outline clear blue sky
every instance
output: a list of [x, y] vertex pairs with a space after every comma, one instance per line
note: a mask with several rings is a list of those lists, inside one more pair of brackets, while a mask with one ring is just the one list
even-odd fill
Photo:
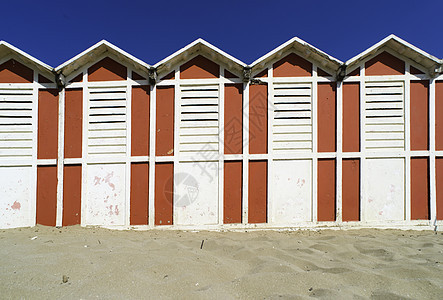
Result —
[[443, 1], [416, 1], [408, 0], [398, 1], [380, 0], [362, 1], [282, 1], [278, 0], [196, 1], [158, 1], [92, 1], [75, 0], [71, 1], [30, 1], [9, 0], [2, 2], [0, 20], [0, 39], [10, 43], [50, 65], [55, 67], [99, 41], [105, 39], [133, 55], [151, 64], [155, 63], [200, 37], [248, 64], [293, 37], [297, 36], [340, 60], [344, 61], [363, 51], [391, 33], [395, 34], [438, 58], [443, 58]]

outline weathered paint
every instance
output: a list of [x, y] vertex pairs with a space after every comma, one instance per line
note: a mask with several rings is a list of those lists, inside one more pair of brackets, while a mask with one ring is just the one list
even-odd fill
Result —
[[318, 160], [317, 197], [317, 221], [335, 221], [336, 203], [336, 163], [335, 159], [320, 159]]
[[54, 88], [49, 90], [39, 90], [38, 97], [38, 148], [37, 155], [39, 159], [53, 159], [57, 158], [58, 150], [58, 109], [59, 105], [58, 100], [58, 91]]
[[385, 51], [374, 57], [365, 63], [365, 75], [369, 76], [386, 75], [403, 75], [405, 72], [405, 62], [389, 53]]
[[242, 173], [242, 161], [224, 161], [224, 184], [223, 188], [224, 190], [223, 194], [224, 198], [223, 215], [223, 221], [225, 224], [232, 223], [242, 223]]
[[11, 59], [6, 62], [0, 65], [0, 83], [33, 83], [33, 70], [25, 66], [14, 59]]
[[173, 225], [173, 208], [174, 178], [174, 167], [173, 163], [156, 163], [155, 166], [155, 209], [155, 225]]
[[443, 157], [437, 157], [435, 162], [436, 164], [436, 197], [437, 205], [436, 203], [437, 212], [436, 216], [437, 220], [443, 220]]
[[149, 121], [150, 95], [150, 91], [149, 86], [137, 86], [132, 88], [131, 124], [131, 154], [134, 156], [147, 156], [149, 153]]
[[37, 166], [37, 193], [36, 216], [36, 220], [37, 224], [49, 226], [56, 226], [57, 188], [57, 166]]
[[343, 159], [342, 164], [342, 221], [360, 221], [360, 159]]
[[127, 68], [123, 65], [108, 57], [101, 60], [89, 68], [88, 69], [88, 81], [92, 82], [97, 81], [110, 81], [127, 80]]
[[267, 97], [268, 99], [267, 85], [251, 85], [250, 88], [249, 119], [249, 154], [267, 154], [267, 136], [268, 108]]
[[429, 220], [429, 158], [418, 158], [412, 157], [411, 162], [411, 219], [416, 220], [420, 219], [425, 220]]
[[81, 223], [81, 196], [82, 174], [82, 165], [64, 165], [63, 182], [63, 210], [62, 225], [65, 226], [76, 225]]
[[242, 84], [237, 84], [233, 85], [225, 85], [224, 123], [224, 154], [242, 154], [243, 130], [243, 103], [242, 98], [243, 88]]
[[85, 225], [124, 225], [125, 221], [125, 164], [92, 164], [85, 167], [87, 168], [86, 205]]
[[149, 167], [148, 163], [131, 163], [131, 175], [130, 198], [130, 225], [148, 225], [148, 211], [149, 181]]
[[344, 83], [343, 86], [343, 152], [360, 152], [360, 100], [359, 102], [360, 94], [360, 90], [359, 83]]
[[436, 140], [435, 142], [436, 146], [436, 150], [443, 150], [443, 81], [436, 81], [435, 84], [435, 124], [436, 122], [435, 131]]
[[82, 89], [69, 89], [65, 91], [65, 107], [64, 150], [64, 154], [65, 158], [78, 158], [82, 157], [82, 110], [83, 104], [82, 95], [83, 97]]
[[181, 66], [180, 67], [180, 79], [197, 79], [214, 78], [218, 78], [220, 73], [219, 65], [204, 57], [200, 55], [190, 60]]
[[173, 155], [174, 149], [174, 87], [157, 87], [156, 102], [156, 155], [161, 156], [169, 156]]
[[182, 162], [178, 164], [174, 179], [174, 215], [176, 218], [173, 224], [180, 225], [187, 225], [191, 226], [196, 224], [203, 225], [218, 224], [218, 162]]
[[429, 81], [411, 81], [410, 86], [410, 111], [411, 115], [410, 119], [411, 121], [410, 132], [411, 150], [429, 150], [429, 132], [428, 128], [429, 124], [429, 102], [428, 98], [429, 90]]
[[248, 223], [267, 223], [267, 172], [267, 161], [249, 161], [248, 192]]
[[32, 195], [35, 195], [35, 191], [32, 187], [32, 176], [35, 169], [29, 166], [25, 166], [23, 167], [0, 167], [0, 176], [1, 180], [0, 191], [0, 228], [10, 228], [31, 226], [35, 225], [33, 217], [31, 214], [31, 203]]
[[291, 224], [301, 222], [307, 222], [312, 221], [312, 160], [274, 160], [274, 182], [273, 186], [274, 194], [272, 206], [272, 211], [270, 215], [270, 222], [278, 224]]
[[273, 77], [299, 77], [312, 76], [312, 63], [308, 61], [294, 53], [291, 53], [277, 62], [273, 64]]
[[395, 221], [404, 220], [404, 170], [404, 158], [388, 158], [386, 159], [366, 159], [366, 165], [365, 176], [366, 192], [364, 218], [367, 221]]
[[318, 150], [320, 152], [336, 152], [336, 83], [319, 83], [318, 86]]

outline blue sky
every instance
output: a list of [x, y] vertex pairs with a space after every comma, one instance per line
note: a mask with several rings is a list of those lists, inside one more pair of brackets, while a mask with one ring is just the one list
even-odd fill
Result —
[[391, 33], [395, 34], [432, 55], [443, 58], [443, 38], [442, 21], [443, 1], [378, 1], [283, 1], [277, 0], [197, 1], [113, 1], [82, 1], [25, 1], [11, 0], [2, 4], [2, 13], [0, 19], [0, 39], [8, 42], [50, 65], [55, 67], [99, 41], [105, 39], [133, 55], [151, 64], [155, 63], [200, 37], [248, 64], [291, 38], [296, 36], [337, 58], [344, 61], [363, 51]]

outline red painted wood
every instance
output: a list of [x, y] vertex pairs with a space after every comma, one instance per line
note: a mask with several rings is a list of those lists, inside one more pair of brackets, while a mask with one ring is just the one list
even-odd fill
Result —
[[148, 225], [148, 210], [149, 188], [149, 163], [131, 163], [131, 176], [130, 199], [130, 225]]
[[150, 117], [149, 119], [150, 107], [150, 86], [136, 86], [132, 88], [131, 127], [131, 156], [145, 156], [149, 155], [149, 125]]
[[92, 82], [95, 81], [110, 81], [127, 80], [127, 68], [123, 65], [108, 57], [106, 57], [92, 66], [88, 70], [88, 81]]
[[342, 221], [360, 221], [360, 159], [343, 159], [342, 164]]
[[267, 183], [268, 185], [267, 176], [267, 161], [250, 161], [249, 164], [248, 197], [248, 223], [267, 223]]
[[429, 81], [411, 81], [410, 86], [410, 105], [411, 123], [410, 130], [411, 150], [429, 150], [429, 100], [428, 96], [429, 90]]
[[156, 163], [155, 168], [155, 199], [154, 203], [155, 207], [155, 225], [173, 225], [173, 163]]
[[234, 85], [226, 85], [225, 87], [224, 130], [224, 154], [242, 154], [243, 130], [243, 84], [236, 84]]
[[224, 166], [224, 223], [242, 223], [242, 173], [242, 161], [225, 161]]
[[59, 107], [58, 98], [58, 92], [55, 88], [50, 90], [39, 90], [38, 95], [38, 144], [37, 157], [40, 159], [56, 159], [58, 156], [58, 105]]
[[386, 75], [401, 75], [405, 74], [405, 62], [402, 60], [392, 55], [387, 52], [383, 52], [371, 59], [365, 63], [365, 75], [369, 76]]
[[268, 104], [268, 96], [267, 85], [251, 85], [250, 88], [249, 121], [249, 150], [250, 154], [267, 154], [267, 140]]
[[318, 159], [318, 194], [317, 215], [318, 221], [335, 221], [336, 211], [336, 163], [335, 159]]
[[416, 158], [412, 157], [411, 160], [411, 220], [417, 220], [421, 219], [424, 220], [429, 220], [429, 162], [428, 158]]
[[360, 152], [360, 90], [359, 83], [344, 83], [343, 86], [343, 152]]
[[56, 224], [57, 193], [57, 166], [37, 166], [37, 195], [36, 216], [36, 220], [37, 224], [49, 226], [55, 226]]
[[83, 94], [82, 89], [67, 89], [65, 92], [65, 125], [64, 132], [65, 130], [64, 143], [64, 154], [65, 158], [82, 158], [82, 124]]
[[174, 149], [174, 87], [159, 87], [157, 88], [156, 111], [156, 155], [163, 156], [169, 156], [173, 155]]
[[81, 195], [82, 173], [82, 165], [64, 165], [63, 190], [63, 220], [62, 222], [63, 226], [76, 225], [81, 223]]
[[319, 83], [318, 86], [318, 152], [336, 152], [336, 83]]

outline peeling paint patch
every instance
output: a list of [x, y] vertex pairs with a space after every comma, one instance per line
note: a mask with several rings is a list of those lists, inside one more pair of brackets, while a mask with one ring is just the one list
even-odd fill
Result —
[[21, 208], [21, 204], [19, 202], [15, 201], [11, 207], [13, 210], [20, 210]]

